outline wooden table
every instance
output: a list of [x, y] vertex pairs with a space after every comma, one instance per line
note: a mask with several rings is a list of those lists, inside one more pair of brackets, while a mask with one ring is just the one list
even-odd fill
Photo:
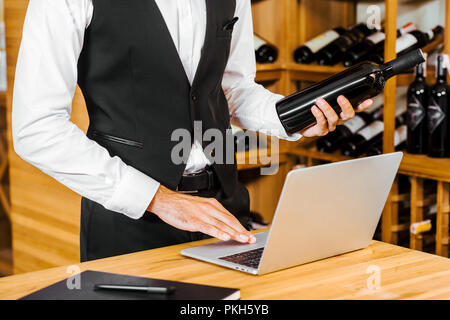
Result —
[[[350, 253], [304, 265], [262, 276], [254, 276], [180, 256], [180, 250], [213, 240], [198, 242], [163, 248], [79, 264], [80, 270], [92, 270], [196, 283], [201, 284], [240, 288], [242, 299], [450, 299], [450, 260], [445, 258], [384, 243], [374, 241], [368, 248]], [[67, 267], [59, 267], [51, 269], [4, 278], [0, 278], [0, 299], [16, 299], [68, 277]], [[377, 275], [367, 271], [380, 270], [380, 288], [368, 285]]]

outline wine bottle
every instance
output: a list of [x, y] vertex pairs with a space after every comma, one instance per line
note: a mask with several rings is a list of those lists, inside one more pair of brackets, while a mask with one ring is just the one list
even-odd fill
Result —
[[319, 51], [316, 56], [317, 63], [320, 65], [333, 65], [341, 61], [345, 52], [350, 48], [361, 41], [367, 36], [371, 34], [376, 30], [372, 29], [369, 29], [366, 24], [361, 23], [347, 30], [340, 37], [329, 44]]
[[425, 61], [420, 48], [402, 56], [390, 62], [383, 65], [379, 65], [372, 62], [363, 62], [347, 69], [321, 82], [315, 84], [297, 93], [287, 97], [281, 100], [276, 103], [276, 110], [284, 128], [289, 133], [294, 133], [300, 131], [316, 124], [316, 120], [310, 109], [315, 105], [317, 98], [321, 97], [325, 99], [336, 112], [339, 115], [342, 111], [336, 99], [341, 95], [345, 96], [353, 106], [357, 106], [365, 100], [374, 97], [383, 91], [386, 81], [390, 78]]
[[382, 119], [383, 113], [383, 96], [381, 95], [374, 99], [374, 103], [371, 108], [355, 115], [355, 117], [339, 126], [337, 126], [336, 130], [319, 139], [316, 144], [318, 151], [323, 152], [333, 152], [339, 149], [343, 143], [357, 132], [368, 124], [378, 119]]
[[[405, 147], [407, 138], [407, 125], [401, 125], [401, 126], [397, 128], [394, 134], [394, 146], [397, 151], [402, 149]], [[367, 153], [366, 151], [367, 156], [374, 156], [379, 155], [383, 153], [383, 139], [381, 138], [369, 147]]]
[[273, 63], [277, 60], [278, 56], [278, 49], [273, 45], [259, 36], [258, 35], [254, 35], [254, 44], [256, 59], [257, 63], [263, 64], [268, 63]]
[[441, 158], [449, 155], [449, 144], [450, 142], [448, 121], [449, 101], [450, 87], [447, 82], [447, 76], [448, 56], [441, 54], [437, 56], [436, 83], [431, 89], [429, 101], [427, 110], [429, 138], [428, 143], [428, 155], [431, 157], [437, 157]]
[[298, 48], [294, 51], [294, 62], [306, 64], [313, 62], [316, 58], [316, 53], [329, 44], [338, 38], [345, 33], [345, 28], [338, 27], [323, 33], [316, 37], [310, 40], [303, 45]]
[[[341, 149], [343, 154], [347, 156], [356, 157], [366, 153], [369, 148], [373, 145], [382, 141], [384, 129], [384, 123], [382, 119], [378, 119], [371, 123], [359, 131], [347, 141], [343, 144]], [[396, 110], [396, 127], [403, 125], [405, 121], [403, 115], [406, 111], [406, 107], [402, 107]]]
[[[396, 52], [398, 56], [400, 56], [418, 48], [422, 48], [429, 43], [439, 34], [443, 32], [442, 27], [438, 26], [430, 30], [426, 33], [416, 30], [410, 32], [403, 35], [397, 39], [396, 44]], [[376, 52], [367, 58], [371, 61], [380, 64], [384, 63], [384, 48], [381, 48]]]
[[427, 153], [428, 134], [426, 117], [428, 97], [430, 88], [426, 82], [425, 75], [426, 77], [426, 62], [425, 62], [416, 67], [415, 71], [416, 77], [413, 83], [408, 87], [407, 96], [407, 123], [408, 127], [407, 136], [407, 152], [414, 154], [422, 154]]
[[[385, 37], [386, 37], [384, 31], [379, 31], [369, 36], [362, 41], [346, 51], [343, 58], [343, 62], [344, 66], [348, 67], [360, 62], [364, 60], [373, 52], [377, 52], [384, 49]], [[397, 30], [397, 38], [411, 31], [415, 30], [415, 23], [408, 23], [401, 28]]]

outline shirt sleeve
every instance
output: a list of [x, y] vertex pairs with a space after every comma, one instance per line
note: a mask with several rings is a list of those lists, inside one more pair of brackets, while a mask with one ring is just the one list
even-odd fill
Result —
[[84, 34], [92, 16], [93, 9], [91, 0], [30, 0], [26, 16], [16, 71], [13, 100], [12, 121], [12, 131], [15, 150], [19, 156], [79, 194], [102, 205], [107, 209], [124, 214], [133, 219], [142, 217], [160, 185], [158, 182], [123, 162], [120, 158], [110, 156], [107, 150], [87, 137], [71, 120], [72, 100], [76, 89], [77, 79], [77, 63], [83, 44]]
[[229, 104], [231, 119], [232, 123], [246, 129], [257, 131], [276, 136], [285, 140], [295, 141], [301, 138], [301, 134], [288, 135], [283, 127], [276, 112], [275, 105], [283, 96], [271, 92], [255, 82], [256, 70], [256, 61], [254, 48], [253, 31], [253, 24], [250, 0], [237, 0], [236, 15], [239, 19], [234, 28], [229, 59], [223, 78], [222, 86]]

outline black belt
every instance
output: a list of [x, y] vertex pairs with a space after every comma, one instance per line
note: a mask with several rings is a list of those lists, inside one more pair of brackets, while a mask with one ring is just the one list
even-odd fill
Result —
[[214, 190], [217, 186], [217, 179], [212, 169], [209, 167], [198, 173], [186, 175], [183, 175], [179, 184], [176, 191], [183, 193], [195, 193], [203, 191]]

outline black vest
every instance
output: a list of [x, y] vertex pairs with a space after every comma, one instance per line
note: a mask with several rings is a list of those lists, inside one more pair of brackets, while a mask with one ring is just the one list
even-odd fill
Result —
[[[221, 84], [223, 75], [229, 55], [232, 30], [224, 30], [224, 26], [234, 18], [236, 0], [206, 0], [207, 14], [207, 25], [205, 41], [200, 62], [192, 86], [190, 85], [177, 51], [163, 17], [154, 0], [93, 0], [94, 14], [92, 21], [86, 32], [84, 44], [78, 65], [78, 83], [84, 95], [90, 119], [88, 136], [106, 148], [112, 156], [118, 156], [126, 163], [172, 189], [176, 188], [185, 169], [185, 164], [174, 164], [171, 158], [172, 148], [180, 142], [170, 140], [175, 129], [187, 129], [193, 134], [193, 123], [197, 120], [202, 121], [203, 131], [210, 128], [216, 128], [224, 133], [230, 126], [228, 105]], [[214, 168], [218, 175], [226, 194], [232, 195], [237, 181], [237, 170], [235, 164], [215, 164]]]

